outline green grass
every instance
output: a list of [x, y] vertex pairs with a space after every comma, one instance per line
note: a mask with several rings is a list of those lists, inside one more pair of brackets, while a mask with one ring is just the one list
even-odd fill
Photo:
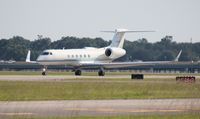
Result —
[[[16, 81], [0, 81], [0, 101], [10, 101], [33, 100], [71, 100], [78, 99], [76, 100], [109, 99], [139, 99], [170, 98], [200, 98], [200, 83], [193, 84], [177, 83], [173, 80], [153, 81], [143, 80], [145, 81], [132, 81], [128, 80], [120, 81], [114, 81], [114, 79], [110, 79], [109, 82], [107, 80], [101, 79], [89, 81], [90, 80], [78, 80], [74, 79], [73, 82], [54, 81], [48, 82], [38, 82]], [[66, 80], [69, 81], [71, 80]]]
[[102, 116], [90, 117], [84, 116], [86, 117], [82, 116], [84, 117], [20, 117], [22, 116], [16, 117], [11, 117], [7, 119], [200, 119], [200, 113], [192, 113], [190, 114], [177, 114], [171, 115], [167, 114], [161, 115], [139, 115], [123, 116]]

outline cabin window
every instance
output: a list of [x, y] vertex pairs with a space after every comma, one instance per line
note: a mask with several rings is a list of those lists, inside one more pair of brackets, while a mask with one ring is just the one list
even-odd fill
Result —
[[80, 55], [80, 58], [82, 58], [82, 55]]
[[74, 58], [74, 55], [72, 55], [72, 58]]
[[52, 52], [50, 52], [50, 55], [52, 55]]
[[76, 55], [76, 58], [78, 58], [78, 55]]
[[70, 55], [69, 55], [66, 57], [70, 58]]
[[90, 55], [88, 53], [88, 58], [90, 58]]
[[40, 55], [49, 55], [49, 52], [44, 52]]
[[84, 58], [86, 58], [86, 55], [84, 53]]

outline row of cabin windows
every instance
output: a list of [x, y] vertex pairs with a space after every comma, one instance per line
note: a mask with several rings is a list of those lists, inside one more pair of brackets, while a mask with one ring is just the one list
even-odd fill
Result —
[[89, 53], [88, 55], [84, 54], [85, 55], [67, 55], [67, 58], [90, 58], [90, 57]]
[[[90, 58], [90, 55], [88, 53], [87, 55], [85, 54], [83, 55], [67, 55], [68, 58]], [[52, 55], [52, 52], [43, 52], [42, 55]]]

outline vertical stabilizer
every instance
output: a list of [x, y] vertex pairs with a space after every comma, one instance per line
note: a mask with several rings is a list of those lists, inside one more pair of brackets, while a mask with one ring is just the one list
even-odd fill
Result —
[[116, 47], [123, 48], [124, 40], [125, 31], [128, 31], [125, 29], [117, 29], [116, 28], [115, 33], [113, 37], [112, 42], [110, 46], [111, 47]]

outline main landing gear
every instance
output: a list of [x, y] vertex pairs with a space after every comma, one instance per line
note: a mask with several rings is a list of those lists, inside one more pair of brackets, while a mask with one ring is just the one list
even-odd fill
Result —
[[80, 76], [81, 75], [81, 71], [82, 70], [79, 69], [75, 70], [75, 74], [76, 76]]
[[100, 68], [99, 72], [98, 70], [98, 75], [101, 76], [105, 76], [105, 72], [103, 68]]
[[[103, 68], [100, 68], [99, 72], [98, 70], [98, 76], [105, 76], [105, 72]], [[75, 72], [75, 76], [81, 76], [82, 71], [80, 69], [76, 69]]]
[[42, 74], [43, 76], [47, 75], [47, 71], [46, 73], [47, 69], [47, 66], [44, 66], [42, 69]]
[[[100, 70], [98, 72], [98, 76], [105, 76], [105, 73], [104, 68], [100, 68]], [[47, 75], [47, 66], [44, 66], [42, 69], [42, 74], [43, 76]], [[80, 70], [82, 69], [76, 69], [75, 72], [75, 76], [81, 76], [82, 71]]]

